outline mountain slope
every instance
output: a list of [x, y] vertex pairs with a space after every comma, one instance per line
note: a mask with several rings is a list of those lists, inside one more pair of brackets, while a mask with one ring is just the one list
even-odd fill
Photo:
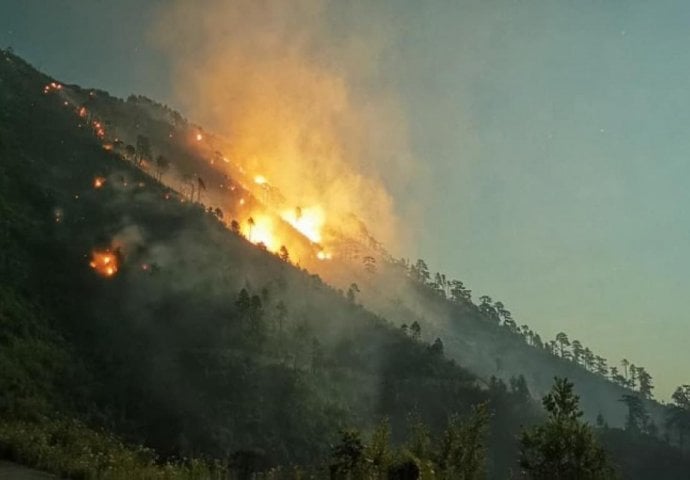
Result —
[[[316, 243], [286, 213], [296, 208], [300, 216], [303, 210], [282, 195], [278, 187], [244, 165], [242, 160], [225, 153], [232, 150], [232, 141], [189, 122], [179, 113], [146, 98], [133, 96], [125, 101], [112, 97], [105, 92], [73, 86], [52, 87], [46, 78], [47, 97], [64, 106], [73, 126], [94, 136], [105, 148], [131, 161], [140, 171], [157, 178], [172, 190], [170, 197], [209, 205], [229, 229], [232, 221], [245, 237], [275, 253], [285, 244], [291, 261], [321, 276], [329, 284], [345, 291], [354, 282], [361, 292], [360, 301], [373, 312], [402, 324], [421, 323], [423, 337], [430, 342], [439, 337], [444, 340], [446, 353], [486, 381], [493, 375], [506, 381], [512, 377], [524, 374], [531, 390], [538, 395], [546, 394], [554, 376], [566, 376], [576, 381], [583, 395], [583, 409], [591, 422], [601, 413], [611, 425], [623, 426], [626, 412], [619, 399], [629, 391], [606, 378], [548, 353], [544, 349], [526, 345], [524, 338], [488, 319], [469, 299], [458, 302], [447, 301], [447, 295], [411, 276], [410, 267], [391, 257], [356, 217], [338, 218], [326, 223]], [[663, 420], [661, 411], [655, 402], [645, 403], [659, 425]], [[112, 173], [94, 170], [92, 175], [104, 177]], [[110, 183], [122, 183], [118, 177], [111, 177]], [[328, 261], [319, 260], [320, 255], [329, 257]]]
[[[399, 329], [347, 299], [318, 279], [228, 231], [215, 215], [181, 198], [103, 146], [90, 132], [77, 126], [73, 112], [52, 96], [35, 95], [51, 80], [31, 70], [14, 56], [2, 66], [3, 117], [0, 124], [2, 235], [3, 322], [7, 325], [7, 340], [18, 352], [10, 354], [32, 380], [14, 392], [2, 389], [6, 410], [18, 414], [34, 403], [36, 411], [49, 413], [54, 407], [107, 427], [133, 441], [146, 443], [166, 455], [204, 454], [223, 458], [239, 450], [254, 449], [269, 463], [306, 463], [327, 457], [329, 442], [343, 426], [372, 426], [381, 416], [389, 416], [395, 436], [403, 437], [408, 413], [416, 411], [435, 429], [441, 428], [450, 412], [466, 412], [471, 405], [490, 398], [490, 393], [478, 388], [475, 377], [427, 345], [403, 334]], [[505, 446], [496, 457], [497, 470], [511, 465], [515, 449], [511, 436], [519, 426], [508, 405], [501, 413], [512, 426], [494, 433]], [[112, 254], [117, 272], [103, 275], [89, 265], [94, 251]], [[32, 343], [44, 338], [46, 346], [21, 357], [22, 342]], [[31, 315], [41, 315], [36, 332], [26, 332]], [[45, 382], [32, 374], [47, 366]], [[107, 179], [100, 188], [93, 188], [94, 177]], [[32, 354], [46, 350], [45, 358]]]
[[[3, 52], [0, 62], [0, 334], [0, 408], [4, 415], [28, 417], [63, 412], [155, 448], [163, 456], [204, 455], [225, 459], [247, 451], [261, 465], [321, 462], [340, 428], [352, 426], [368, 429], [384, 416], [389, 417], [395, 441], [404, 439], [408, 415], [415, 412], [435, 431], [442, 429], [449, 414], [469, 412], [469, 407], [488, 400], [494, 413], [490, 437], [490, 471], [492, 478], [505, 478], [515, 465], [515, 436], [521, 426], [540, 419], [539, 407], [521, 391], [483, 380], [444, 355], [442, 349], [403, 332], [398, 326], [431, 311], [422, 331], [436, 334], [461, 329], [455, 338], [443, 337], [447, 352], [460, 358], [465, 350], [479, 373], [492, 373], [480, 359], [485, 349], [488, 363], [503, 341], [511, 348], [518, 343], [479, 319], [472, 306], [457, 307], [433, 298], [403, 277], [404, 302], [391, 304], [372, 296], [397, 267], [384, 263], [385, 252], [364, 236], [340, 241], [379, 255], [378, 272], [372, 275], [347, 258], [337, 276], [361, 283], [364, 302], [389, 313], [392, 324], [307, 272], [230, 231], [215, 210], [210, 211], [160, 182], [100, 138], [91, 118], [86, 123], [74, 103], [59, 95], [41, 93], [55, 80], [38, 73], [18, 57]], [[73, 95], [91, 97], [90, 111], [100, 102], [121, 108], [121, 119], [132, 119], [154, 142], [153, 128], [168, 136], [172, 124], [159, 107], [141, 107], [140, 102], [120, 102], [101, 93], [64, 86]], [[184, 146], [170, 146], [170, 154], [196, 165], [198, 158]], [[235, 179], [237, 194], [260, 207], [263, 203]], [[318, 252], [320, 246], [304, 240], [302, 251]], [[454, 318], [456, 323], [440, 324], [436, 318]], [[213, 172], [203, 173], [209, 191]], [[195, 131], [185, 121], [176, 129]], [[134, 128], [112, 123], [105, 129]]]

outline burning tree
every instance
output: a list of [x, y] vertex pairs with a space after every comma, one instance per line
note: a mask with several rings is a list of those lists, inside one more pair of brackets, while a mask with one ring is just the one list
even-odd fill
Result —
[[95, 270], [99, 274], [107, 278], [114, 276], [118, 272], [119, 266], [119, 261], [117, 252], [112, 252], [109, 250], [99, 251], [95, 249], [92, 253], [92, 258], [89, 264], [91, 268]]

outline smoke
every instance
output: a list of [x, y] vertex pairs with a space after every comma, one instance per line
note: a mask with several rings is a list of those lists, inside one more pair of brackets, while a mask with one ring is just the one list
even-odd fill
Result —
[[331, 3], [321, 0], [299, 0], [291, 3], [278, 0], [255, 0], [188, 2], [180, 0], [166, 6], [153, 30], [153, 40], [171, 60], [175, 100], [195, 120], [226, 137], [230, 141], [223, 153], [253, 173], [263, 175], [281, 190], [288, 200], [303, 207], [321, 206], [327, 212], [326, 225], [353, 213], [362, 218], [377, 238], [395, 248], [403, 244], [390, 190], [408, 181], [414, 165], [409, 152], [405, 119], [394, 92], [385, 76], [395, 38], [390, 17], [386, 12], [369, 5]]

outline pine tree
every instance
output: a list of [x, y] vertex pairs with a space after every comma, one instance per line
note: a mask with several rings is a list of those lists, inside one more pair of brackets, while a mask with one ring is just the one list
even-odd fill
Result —
[[564, 379], [556, 378], [550, 393], [543, 398], [543, 404], [549, 414], [545, 424], [523, 431], [521, 437], [520, 465], [526, 478], [537, 480], [610, 480], [617, 477], [608, 461], [605, 451], [599, 445], [590, 427], [579, 419], [582, 415], [578, 405], [580, 398], [573, 393], [573, 384]]

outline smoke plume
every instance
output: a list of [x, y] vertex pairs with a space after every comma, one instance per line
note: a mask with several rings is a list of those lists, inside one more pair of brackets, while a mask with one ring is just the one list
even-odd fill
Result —
[[241, 0], [229, 2], [219, 0], [207, 2], [176, 1], [164, 8], [152, 37], [171, 60], [176, 100], [190, 117], [227, 138], [230, 151], [224, 153], [250, 171], [264, 176], [292, 202], [303, 207], [319, 206], [326, 210], [327, 224], [352, 213], [362, 218], [377, 238], [395, 248], [401, 244], [392, 197], [389, 193], [392, 186], [407, 181], [412, 164], [407, 144], [405, 120], [395, 96], [383, 73], [394, 39], [392, 24], [386, 15], [367, 5], [330, 3], [322, 0], [299, 0], [291, 3], [278, 0]]

